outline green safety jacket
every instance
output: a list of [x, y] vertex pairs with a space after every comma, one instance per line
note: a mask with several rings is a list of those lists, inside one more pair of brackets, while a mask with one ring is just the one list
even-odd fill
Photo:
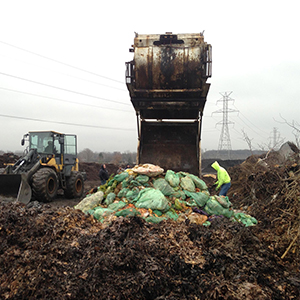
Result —
[[217, 190], [224, 184], [231, 182], [231, 179], [229, 175], [225, 169], [219, 165], [217, 161], [216, 161], [211, 165], [217, 172], [217, 179], [218, 179], [216, 183], [214, 183], [218, 186], [216, 186], [216, 190]]

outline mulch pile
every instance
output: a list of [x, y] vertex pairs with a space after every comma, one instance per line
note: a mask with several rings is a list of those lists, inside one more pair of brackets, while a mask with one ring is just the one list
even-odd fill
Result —
[[259, 239], [267, 242], [269, 250], [295, 267], [299, 269], [300, 261], [300, 161], [299, 150], [293, 155], [283, 161], [281, 155], [277, 152], [272, 152], [267, 155], [249, 157], [245, 162], [238, 166], [233, 167], [229, 169], [230, 175], [232, 179], [232, 187], [228, 194], [235, 208], [241, 208], [259, 221], [259, 225], [253, 230]]
[[[79, 162], [79, 170], [83, 172], [86, 172], [87, 176], [87, 181], [99, 181], [99, 185], [100, 184], [99, 173], [101, 166], [101, 164], [99, 163], [93, 163], [83, 162]], [[117, 174], [118, 169], [119, 167], [113, 164], [106, 164], [107, 172], [108, 170], [109, 175], [113, 174]]]
[[0, 169], [5, 168], [7, 164], [14, 163], [20, 158], [20, 157], [14, 154], [9, 152], [10, 153], [4, 153], [4, 154], [0, 156]]
[[33, 202], [25, 206], [19, 203], [2, 203], [0, 207], [0, 299], [185, 299], [300, 299], [299, 257], [300, 199], [299, 183], [300, 173], [299, 155], [279, 164], [275, 152], [265, 157], [250, 156], [243, 164], [233, 167], [228, 170], [232, 178], [232, 186], [229, 197], [235, 209], [241, 209], [254, 216], [259, 222], [257, 226], [247, 227], [240, 223], [231, 221], [225, 217], [215, 218], [211, 225], [207, 227], [187, 222], [180, 223], [170, 220], [156, 224], [148, 223], [139, 217], [117, 218], [106, 228], [91, 216], [69, 207], [54, 208], [49, 205]]
[[151, 225], [139, 218], [119, 218], [105, 229], [90, 216], [68, 207], [54, 209], [47, 206], [32, 203], [32, 207], [26, 207], [21, 204], [6, 204], [2, 206], [0, 220], [1, 227], [0, 234], [0, 293], [3, 299], [217, 299], [291, 299], [299, 297], [299, 278], [270, 250], [265, 242], [258, 239], [253, 232], [255, 227], [245, 227], [239, 223], [232, 223], [226, 218], [217, 219], [209, 228], [193, 224], [181, 224], [171, 221], [158, 225]]

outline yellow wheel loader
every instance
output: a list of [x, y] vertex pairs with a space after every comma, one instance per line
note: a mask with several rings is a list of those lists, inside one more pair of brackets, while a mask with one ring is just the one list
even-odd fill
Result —
[[15, 163], [6, 167], [3, 174], [0, 174], [0, 195], [22, 202], [26, 204], [31, 200], [37, 200], [43, 202], [49, 202], [56, 198], [58, 189], [63, 189], [66, 198], [80, 198], [84, 190], [84, 181], [87, 175], [83, 172], [79, 172], [79, 161], [77, 157], [77, 139], [76, 135], [59, 133], [54, 131], [39, 131], [35, 132], [30, 132], [24, 135], [21, 144], [24, 145], [26, 140], [30, 142], [25, 151], [25, 155]]

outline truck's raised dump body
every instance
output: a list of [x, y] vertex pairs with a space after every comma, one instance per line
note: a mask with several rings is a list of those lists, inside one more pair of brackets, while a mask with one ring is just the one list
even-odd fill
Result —
[[[178, 169], [190, 171], [191, 166], [195, 164], [192, 169], [199, 169], [200, 122], [210, 84], [206, 82], [211, 75], [211, 46], [204, 42], [203, 34], [175, 34], [167, 33], [162, 35], [136, 35], [131, 51], [134, 52], [134, 59], [127, 63], [126, 82], [130, 95], [132, 103], [139, 119], [139, 136], [138, 163], [147, 162], [157, 163], [166, 168], [178, 166]], [[193, 156], [185, 159], [185, 164], [179, 157], [182, 152]], [[147, 119], [152, 121], [151, 125], [142, 123]], [[161, 120], [174, 120], [167, 125]], [[162, 131], [160, 139], [155, 138], [160, 130]], [[169, 145], [171, 148], [168, 155], [166, 149]], [[152, 120], [159, 120], [155, 126]], [[157, 145], [150, 145], [154, 139]], [[192, 124], [186, 128], [188, 120]], [[185, 123], [178, 121], [185, 119]], [[191, 130], [191, 134], [186, 133]], [[176, 145], [176, 149], [172, 148]]]
[[194, 174], [198, 174], [198, 152], [197, 150], [199, 126], [199, 122], [186, 122], [182, 123], [172, 122], [151, 122], [143, 121], [141, 124], [141, 133], [139, 151], [139, 162], [144, 163], [151, 162], [168, 169], [171, 169], [175, 171], [179, 171], [184, 170]]

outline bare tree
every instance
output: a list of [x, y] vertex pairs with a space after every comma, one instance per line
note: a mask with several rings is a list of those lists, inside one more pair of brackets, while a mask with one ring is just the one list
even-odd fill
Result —
[[122, 160], [122, 154], [119, 152], [114, 152], [113, 154], [113, 158], [112, 163], [116, 165], [119, 165]]
[[100, 152], [98, 155], [98, 159], [99, 163], [102, 163], [100, 164], [104, 163], [104, 153]]
[[251, 153], [251, 155], [253, 155], [252, 146], [252, 140], [254, 139], [250, 139], [246, 132], [243, 130], [242, 131], [243, 135], [243, 139], [248, 145], [249, 149]]
[[269, 145], [265, 144], [257, 144], [259, 150], [260, 149], [262, 151], [267, 151], [271, 148], [270, 145], [269, 143]]
[[85, 149], [80, 152], [79, 152], [78, 156], [81, 161], [88, 162], [93, 162], [94, 155], [93, 151], [87, 148], [85, 148]]
[[280, 115], [281, 119], [283, 120], [282, 122], [274, 120], [277, 122], [283, 124], [285, 124], [292, 128], [292, 132], [295, 138], [295, 143], [298, 148], [300, 147], [300, 124], [297, 122], [293, 120], [290, 122], [289, 122], [284, 118]]

